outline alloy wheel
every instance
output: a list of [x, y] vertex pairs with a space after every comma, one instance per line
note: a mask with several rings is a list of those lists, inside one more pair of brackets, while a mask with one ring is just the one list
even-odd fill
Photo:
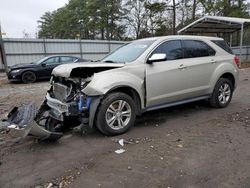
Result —
[[127, 126], [131, 118], [132, 113], [130, 105], [125, 101], [123, 100], [117, 100], [113, 102], [112, 102], [107, 109], [106, 114], [106, 122], [109, 127], [115, 130], [118, 130], [123, 128]]
[[36, 81], [36, 77], [34, 73], [32, 72], [25, 72], [22, 77], [23, 82], [27, 83], [31, 83]]
[[218, 98], [221, 104], [223, 104], [227, 103], [230, 99], [231, 94], [231, 90], [229, 84], [227, 83], [223, 83], [225, 84], [222, 84], [219, 90], [219, 94]]

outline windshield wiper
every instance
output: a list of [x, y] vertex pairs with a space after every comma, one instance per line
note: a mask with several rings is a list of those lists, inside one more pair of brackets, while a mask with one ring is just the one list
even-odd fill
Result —
[[102, 62], [109, 63], [124, 63], [126, 62], [121, 62], [109, 60], [106, 60]]
[[106, 60], [103, 62], [110, 63], [118, 63], [111, 60]]

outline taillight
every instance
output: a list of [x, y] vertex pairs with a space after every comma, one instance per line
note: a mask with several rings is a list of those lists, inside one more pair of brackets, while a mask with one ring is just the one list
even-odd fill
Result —
[[234, 58], [234, 62], [237, 66], [238, 68], [239, 66], [239, 64], [240, 60], [238, 56], [235, 56]]

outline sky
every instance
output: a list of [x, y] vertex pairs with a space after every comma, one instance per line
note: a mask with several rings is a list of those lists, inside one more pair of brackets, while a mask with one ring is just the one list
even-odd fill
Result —
[[43, 14], [47, 11], [52, 11], [57, 9], [63, 6], [67, 3], [68, 3], [68, 0], [0, 0], [0, 21], [2, 29], [2, 33], [6, 33], [6, 35], [2, 37], [15, 38], [21, 38], [24, 36], [23, 32], [24, 32], [28, 33], [30, 37], [34, 38], [36, 35], [37, 30], [38, 32], [38, 24], [37, 22]]

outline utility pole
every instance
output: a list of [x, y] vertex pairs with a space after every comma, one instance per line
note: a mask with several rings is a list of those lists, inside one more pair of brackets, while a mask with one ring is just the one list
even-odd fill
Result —
[[1, 22], [0, 25], [0, 51], [2, 59], [3, 65], [4, 63], [4, 67], [6, 74], [8, 72], [8, 68], [6, 58], [5, 50], [4, 46], [4, 42], [2, 37]]

